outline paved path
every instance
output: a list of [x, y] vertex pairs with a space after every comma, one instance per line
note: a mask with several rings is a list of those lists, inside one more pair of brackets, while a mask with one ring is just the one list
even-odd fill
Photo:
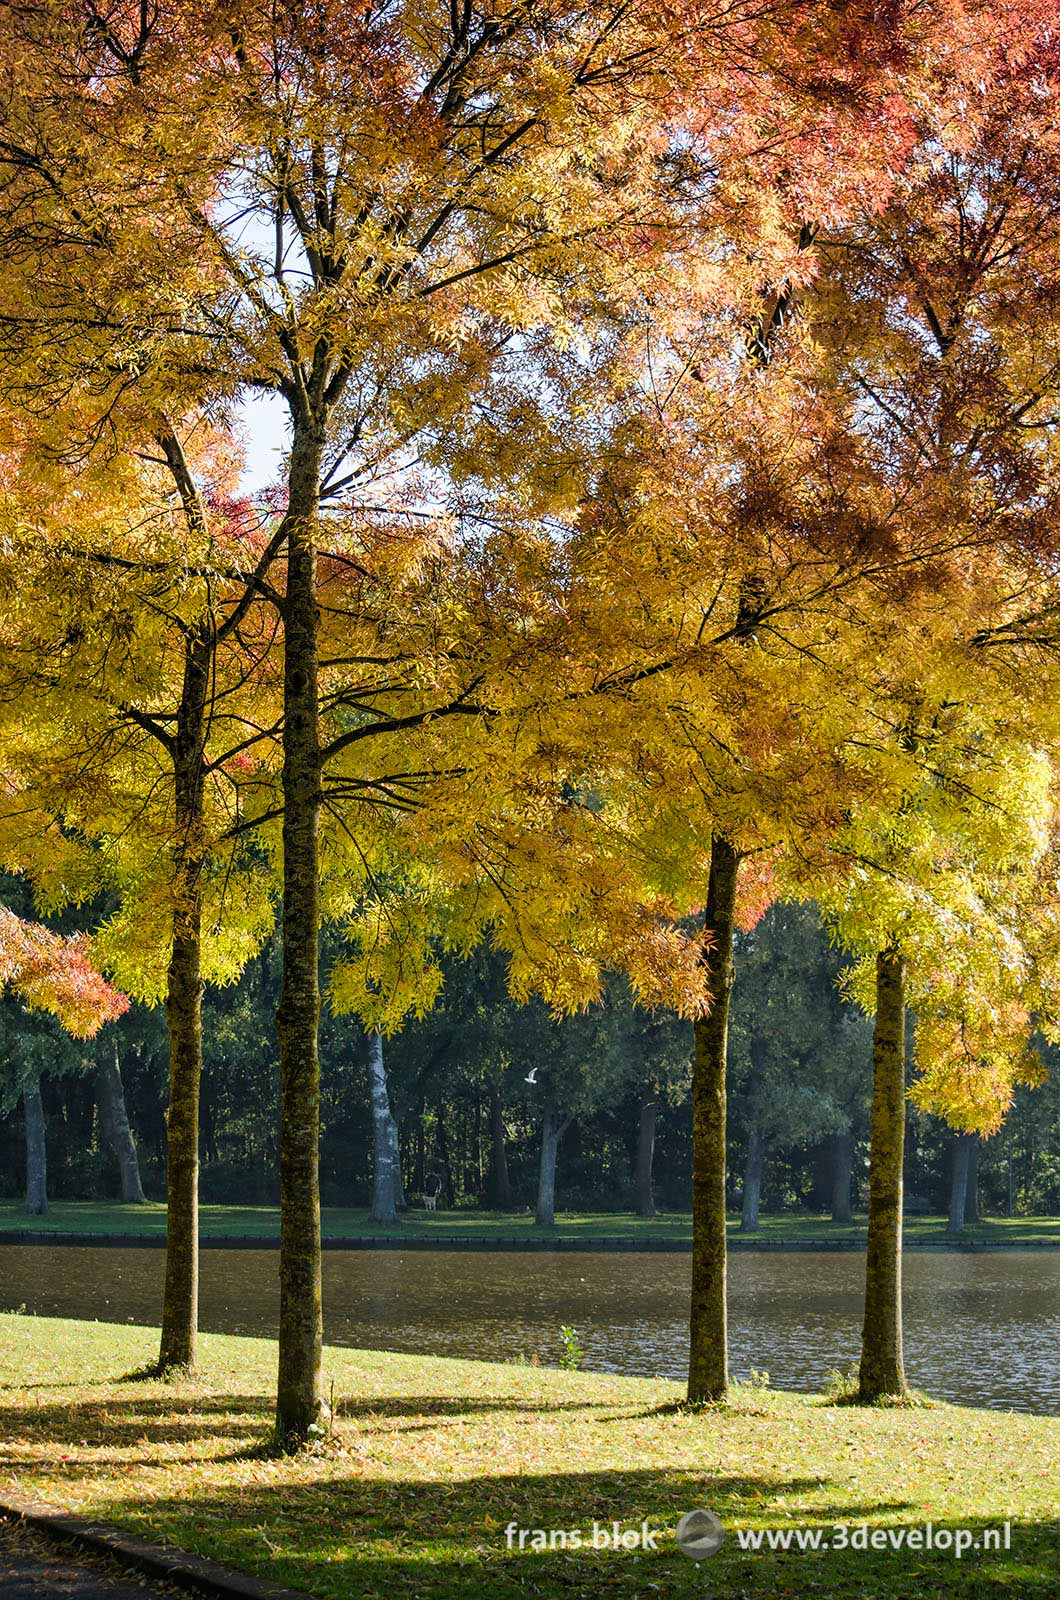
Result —
[[49, 1541], [15, 1524], [0, 1519], [0, 1597], [4, 1600], [79, 1600], [171, 1600], [178, 1592], [169, 1587], [123, 1571], [115, 1564]]

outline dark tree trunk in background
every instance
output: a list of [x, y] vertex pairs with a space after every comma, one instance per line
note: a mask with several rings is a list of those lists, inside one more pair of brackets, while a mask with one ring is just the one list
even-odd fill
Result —
[[395, 1203], [399, 1213], [407, 1210], [407, 1200], [403, 1174], [400, 1129], [392, 1110], [390, 1124], [394, 1173]]
[[490, 1144], [489, 1199], [494, 1209], [507, 1212], [512, 1209], [512, 1197], [507, 1157], [506, 1133], [499, 1084], [491, 1083], [489, 1090]]
[[167, 1236], [159, 1370], [192, 1369], [196, 1357], [198, 1302], [199, 1105], [202, 1067], [201, 974], [203, 835], [203, 741], [212, 652], [202, 640], [190, 639], [186, 643], [183, 685], [173, 752], [177, 829], [172, 946], [167, 979], [166, 1009], [169, 1044], [169, 1098], [167, 1112]]
[[953, 1136], [951, 1143], [951, 1177], [949, 1198], [948, 1233], [952, 1236], [961, 1235], [967, 1219], [970, 1167], [975, 1134], [958, 1133]]
[[475, 1101], [475, 1142], [476, 1152], [475, 1159], [477, 1192], [480, 1194], [483, 1186], [486, 1162], [486, 1158], [484, 1150], [484, 1118], [481, 1088], [477, 1086]]
[[280, 1004], [277, 1015], [280, 1063], [280, 1305], [276, 1426], [278, 1438], [289, 1446], [304, 1442], [323, 1414], [319, 1154], [320, 1092], [318, 1036], [320, 1012], [318, 882], [320, 775], [315, 521], [317, 517], [325, 430], [319, 418], [304, 414], [296, 420], [289, 469], [289, 498], [286, 518], [287, 578], [284, 623], [283, 828], [283, 966]]
[[441, 1170], [442, 1180], [441, 1200], [444, 1208], [452, 1210], [454, 1198], [449, 1140], [444, 1107], [440, 1102], [436, 1107], [435, 1115], [436, 1119], [435, 1131], [437, 1163]]
[[639, 1110], [635, 1179], [635, 1201], [638, 1215], [645, 1218], [653, 1218], [657, 1215], [654, 1194], [653, 1169], [658, 1103], [655, 1094], [648, 1093], [641, 1100]]
[[23, 1099], [25, 1126], [26, 1173], [26, 1211], [31, 1216], [43, 1216], [48, 1212], [46, 1127], [39, 1078], [33, 1077], [23, 1085]]
[[466, 1104], [462, 1100], [458, 1100], [454, 1109], [455, 1149], [453, 1159], [453, 1184], [454, 1200], [456, 1194], [463, 1191], [466, 1179], [468, 1140], [467, 1136], [468, 1128]]
[[831, 1215], [833, 1223], [848, 1224], [852, 1221], [852, 1175], [854, 1140], [852, 1130], [834, 1134], [831, 1141]]
[[693, 1402], [723, 1399], [728, 1389], [726, 1260], [726, 1080], [728, 1018], [733, 979], [733, 932], [739, 857], [729, 840], [718, 836], [713, 840], [704, 924], [715, 941], [704, 957], [712, 1000], [710, 1014], [695, 1021], [692, 1083], [693, 1231], [688, 1399]]
[[424, 1120], [425, 1108], [422, 1100], [418, 1107], [416, 1122], [414, 1166], [413, 1173], [413, 1185], [414, 1193], [423, 1195], [426, 1181], [426, 1157]]
[[979, 1173], [979, 1155], [982, 1141], [978, 1134], [972, 1134], [970, 1150], [965, 1215], [966, 1223], [977, 1224], [981, 1220], [978, 1177]]
[[904, 961], [897, 950], [889, 949], [877, 955], [876, 1012], [873, 1045], [873, 1088], [871, 1122], [870, 1182], [865, 1303], [858, 1397], [863, 1404], [906, 1393], [902, 1323], [902, 1206], [905, 1105]]
[[96, 1060], [96, 1074], [102, 1130], [118, 1162], [123, 1202], [130, 1204], [146, 1204], [141, 1181], [137, 1151], [129, 1122], [121, 1074], [116, 1037], [112, 1048], [106, 1040], [101, 1046]]
[[373, 1161], [370, 1218], [374, 1223], [396, 1225], [398, 1221], [398, 1192], [400, 1185], [396, 1130], [390, 1107], [381, 1033], [374, 1032], [367, 1035], [367, 1058], [373, 1140]]
[[561, 1117], [553, 1101], [548, 1099], [544, 1106], [540, 1152], [538, 1190], [535, 1221], [538, 1226], [553, 1226], [555, 1217], [555, 1191], [558, 1150], [561, 1138], [569, 1125], [570, 1119]]
[[744, 1233], [753, 1233], [759, 1231], [759, 1220], [761, 1189], [766, 1157], [766, 1142], [757, 1128], [752, 1128], [749, 1132], [744, 1174], [740, 1231]]

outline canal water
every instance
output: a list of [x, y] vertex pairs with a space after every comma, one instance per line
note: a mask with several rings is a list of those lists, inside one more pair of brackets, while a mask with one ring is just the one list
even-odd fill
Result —
[[[576, 1326], [589, 1370], [682, 1378], [687, 1354], [688, 1256], [668, 1253], [546, 1253], [370, 1250], [324, 1252], [325, 1333], [328, 1343], [495, 1360], [532, 1359], [554, 1365], [560, 1356], [559, 1326]], [[907, 1370], [911, 1383], [938, 1397], [963, 1403], [1060, 1415], [1060, 1251], [1015, 1250], [991, 1253], [908, 1251], [904, 1261]], [[737, 1253], [729, 1257], [731, 1365], [735, 1378], [766, 1370], [774, 1388], [821, 1390], [830, 1371], [857, 1360], [864, 1258], [860, 1253]], [[0, 1309], [151, 1325], [158, 1322], [163, 1256], [155, 1249], [1, 1246]], [[201, 1325], [208, 1331], [274, 1336], [277, 1320], [276, 1251], [210, 1249], [201, 1256]]]

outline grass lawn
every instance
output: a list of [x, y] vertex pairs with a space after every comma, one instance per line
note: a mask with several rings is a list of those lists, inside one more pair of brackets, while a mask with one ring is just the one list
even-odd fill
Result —
[[[649, 1221], [629, 1213], [562, 1214], [553, 1230], [538, 1229], [531, 1215], [492, 1213], [466, 1210], [436, 1213], [410, 1210], [398, 1229], [399, 1236], [499, 1238], [614, 1239], [690, 1242], [692, 1221], [687, 1213], [663, 1214]], [[126, 1234], [165, 1239], [166, 1210], [159, 1202], [136, 1207], [115, 1202], [54, 1201], [44, 1218], [27, 1217], [20, 1200], [0, 1202], [0, 1243], [5, 1232], [76, 1233], [84, 1236]], [[802, 1242], [861, 1244], [864, 1240], [865, 1218], [859, 1216], [850, 1227], [838, 1226], [822, 1216], [764, 1216], [760, 1233], [751, 1239], [740, 1238], [737, 1218], [730, 1219], [730, 1237], [738, 1244]], [[203, 1205], [200, 1213], [202, 1237], [278, 1238], [279, 1227], [276, 1207]], [[979, 1244], [1060, 1244], [1060, 1217], [992, 1219], [965, 1229], [964, 1240]], [[325, 1208], [322, 1215], [324, 1237], [362, 1237], [395, 1234], [370, 1222], [366, 1208]], [[946, 1243], [946, 1223], [943, 1217], [906, 1218], [905, 1236], [909, 1245]]]
[[[427, 1597], [432, 1600], [556, 1600], [569, 1596], [799, 1596], [934, 1600], [947, 1596], [1055, 1596], [1058, 1591], [1060, 1420], [950, 1407], [868, 1411], [786, 1394], [741, 1390], [729, 1407], [693, 1414], [664, 1409], [679, 1397], [677, 1385], [658, 1381], [335, 1349], [325, 1352], [339, 1416], [334, 1440], [296, 1459], [267, 1459], [254, 1451], [268, 1425], [276, 1346], [267, 1341], [206, 1335], [201, 1377], [171, 1385], [123, 1381], [120, 1375], [151, 1359], [157, 1345], [150, 1329], [0, 1315], [0, 1484], [147, 1536], [170, 1541], [320, 1597]], [[974, 1535], [1012, 1523], [1008, 1552], [914, 1550], [740, 1551], [738, 1530], [846, 1529], [966, 1528]], [[638, 1528], [643, 1520], [661, 1533], [654, 1553], [507, 1550], [505, 1527], [591, 1531], [594, 1522]], [[677, 1551], [671, 1533], [680, 1515], [697, 1506], [715, 1510], [727, 1527], [726, 1543], [701, 1568]]]

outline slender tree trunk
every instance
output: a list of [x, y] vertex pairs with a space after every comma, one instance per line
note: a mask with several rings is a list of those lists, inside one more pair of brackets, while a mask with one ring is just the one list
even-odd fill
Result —
[[[166, 1124], [167, 1237], [159, 1361], [160, 1372], [194, 1368], [198, 1318], [198, 1213], [200, 1092], [202, 1071], [201, 966], [204, 840], [204, 773], [207, 708], [217, 640], [211, 622], [185, 632], [181, 696], [170, 752], [173, 763], [175, 825], [172, 942], [167, 979], [166, 1007], [169, 1049], [169, 1093]], [[159, 436], [192, 535], [206, 538], [206, 522], [198, 491], [176, 436], [164, 430]]]
[[975, 1135], [957, 1132], [951, 1142], [951, 1178], [949, 1202], [948, 1232], [951, 1237], [960, 1236], [966, 1224], [969, 1189], [970, 1165]]
[[512, 1197], [507, 1157], [506, 1136], [499, 1083], [490, 1083], [489, 1094], [490, 1138], [490, 1200], [496, 1210], [507, 1211], [512, 1209]]
[[893, 947], [877, 956], [877, 1005], [873, 1044], [873, 1091], [871, 1121], [870, 1182], [865, 1305], [858, 1399], [864, 1404], [906, 1393], [902, 1325], [902, 1209], [905, 1097], [904, 961]]
[[553, 1101], [548, 1099], [544, 1109], [540, 1153], [538, 1191], [535, 1222], [539, 1226], [552, 1227], [555, 1219], [555, 1186], [559, 1143], [569, 1124], [570, 1118], [561, 1118]]
[[978, 1134], [971, 1135], [965, 1217], [966, 1223], [977, 1224], [981, 1219], [979, 1195], [979, 1155], [982, 1141]]
[[656, 1096], [649, 1092], [642, 1097], [639, 1110], [635, 1179], [635, 1199], [638, 1215], [650, 1219], [657, 1215], [654, 1194], [653, 1168], [658, 1104]]
[[831, 1141], [831, 1215], [833, 1223], [848, 1224], [852, 1221], [852, 1199], [851, 1194], [854, 1140], [852, 1130], [834, 1134]]
[[377, 1224], [397, 1225], [398, 1221], [397, 1204], [398, 1171], [397, 1164], [396, 1130], [390, 1108], [381, 1033], [373, 1032], [368, 1035], [368, 1070], [373, 1138], [373, 1165], [370, 1219]]
[[426, 1181], [426, 1146], [424, 1122], [425, 1112], [425, 1107], [421, 1099], [418, 1107], [415, 1137], [415, 1149], [413, 1179], [413, 1193], [423, 1194]]
[[483, 1180], [482, 1094], [480, 1086], [476, 1086], [474, 1105], [474, 1181], [473, 1188], [476, 1196], [481, 1195]]
[[303, 417], [296, 423], [290, 463], [287, 523], [287, 585], [284, 617], [283, 844], [283, 964], [281, 998], [277, 1016], [280, 1062], [280, 1312], [276, 1425], [278, 1438], [288, 1447], [304, 1442], [323, 1414], [319, 1164], [320, 1079], [319, 1066], [318, 875], [320, 776], [315, 528], [324, 437], [312, 418]]
[[96, 1075], [103, 1130], [118, 1162], [123, 1203], [143, 1205], [146, 1201], [142, 1186], [136, 1146], [129, 1122], [120, 1068], [118, 1045], [115, 1037], [112, 1051], [106, 1042], [102, 1044], [96, 1062]]
[[401, 1213], [407, 1209], [407, 1200], [403, 1177], [401, 1142], [399, 1125], [391, 1109], [390, 1126], [390, 1135], [392, 1150], [395, 1206]]
[[440, 1198], [444, 1209], [452, 1209], [454, 1197], [450, 1149], [445, 1109], [442, 1103], [436, 1105], [435, 1139], [438, 1165], [441, 1170], [442, 1185]]
[[35, 1075], [23, 1085], [23, 1098], [25, 1125], [26, 1169], [26, 1211], [31, 1216], [43, 1216], [48, 1212], [46, 1127], [39, 1078]]
[[744, 1233], [754, 1233], [759, 1231], [760, 1196], [766, 1156], [766, 1142], [758, 1129], [753, 1127], [749, 1133], [744, 1175], [740, 1231]]
[[167, 1112], [167, 1244], [159, 1370], [192, 1369], [196, 1356], [198, 1313], [198, 1218], [200, 1089], [202, 1068], [201, 973], [203, 834], [203, 757], [205, 716], [212, 652], [205, 640], [188, 640], [174, 754], [177, 833], [173, 938], [168, 972], [166, 1005], [169, 1045], [169, 1100]]
[[694, 1403], [722, 1399], [727, 1392], [726, 1189], [726, 1081], [728, 1014], [733, 981], [733, 932], [739, 857], [731, 842], [717, 835], [712, 844], [705, 922], [714, 942], [704, 956], [712, 999], [710, 1014], [695, 1021], [692, 1083], [693, 1233], [688, 1399]]

